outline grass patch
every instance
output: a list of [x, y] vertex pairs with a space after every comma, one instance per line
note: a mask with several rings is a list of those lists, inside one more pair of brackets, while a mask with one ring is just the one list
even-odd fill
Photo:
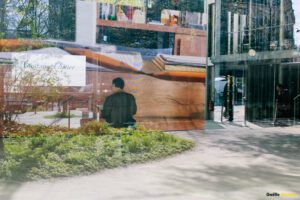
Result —
[[36, 135], [31, 137], [22, 137], [8, 138], [4, 140], [4, 149], [5, 157], [0, 160], [0, 179], [5, 180], [23, 181], [52, 178], [53, 177], [65, 177], [90, 174], [105, 169], [128, 165], [134, 163], [140, 163], [155, 159], [161, 158], [188, 150], [194, 146], [193, 142], [183, 139], [158, 131], [149, 130], [139, 127], [135, 129], [115, 129], [110, 127], [106, 124], [102, 124], [97, 122], [93, 122], [77, 130], [73, 130], [77, 134], [68, 134], [68, 132], [61, 132], [54, 134], [46, 133], [42, 130], [40, 135]]
[[[43, 117], [46, 119], [56, 119], [61, 118], [59, 119], [69, 118], [69, 117], [68, 113], [60, 112], [62, 113], [57, 113], [53, 115], [49, 115]], [[72, 114], [71, 113], [70, 118], [78, 118], [81, 117], [76, 115]]]

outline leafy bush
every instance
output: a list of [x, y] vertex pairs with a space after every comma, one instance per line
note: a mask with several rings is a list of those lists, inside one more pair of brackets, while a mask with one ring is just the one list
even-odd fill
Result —
[[30, 136], [49, 135], [66, 134], [70, 134], [74, 133], [74, 129], [69, 130], [68, 128], [57, 126], [34, 125], [30, 125], [18, 124], [13, 122], [9, 122], [11, 123], [5, 127], [7, 127], [4, 132], [4, 135], [9, 137], [22, 136]]
[[117, 130], [119, 129], [115, 129], [109, 126], [110, 125], [106, 123], [102, 123], [97, 121], [92, 121], [85, 124], [80, 128], [79, 128], [77, 132], [81, 134], [94, 135], [104, 135], [113, 134], [119, 131]]
[[18, 180], [23, 181], [58, 177], [71, 176], [81, 174], [89, 174], [104, 169], [127, 165], [132, 163], [143, 162], [164, 157], [185, 151], [193, 147], [193, 142], [175, 137], [172, 135], [156, 131], [147, 130], [141, 126], [134, 129], [114, 129], [105, 124], [97, 122], [92, 122], [79, 129], [76, 134], [70, 135], [63, 132], [54, 134], [52, 129], [41, 126], [35, 127], [36, 134], [43, 133], [38, 135], [30, 137], [20, 137], [8, 138], [4, 140], [4, 147], [5, 157], [0, 160], [0, 180]]

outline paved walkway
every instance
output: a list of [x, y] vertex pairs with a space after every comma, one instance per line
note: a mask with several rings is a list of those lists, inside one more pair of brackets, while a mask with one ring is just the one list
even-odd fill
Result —
[[[245, 107], [246, 106], [241, 105], [239, 106], [234, 106], [234, 122], [236, 125], [243, 126], [245, 125], [244, 119]], [[215, 121], [221, 123], [221, 111], [222, 107], [220, 106], [215, 106], [214, 117]], [[228, 120], [223, 117], [223, 121], [225, 124]]]
[[60, 179], [27, 183], [16, 185], [0, 185], [0, 199], [7, 200], [139, 200], [143, 199], [174, 200], [240, 200], [244, 199], [251, 200], [267, 200], [266, 193], [273, 193], [292, 192], [297, 194], [298, 198], [284, 198], [288, 199], [300, 199], [300, 135], [299, 128], [276, 128], [264, 129], [238, 128], [227, 125], [226, 129], [210, 130], [205, 132], [197, 131], [174, 133], [180, 136], [190, 138], [196, 141], [197, 147], [191, 151], [166, 159], [145, 164], [141, 164], [123, 168], [109, 170], [89, 176]]
[[[19, 115], [18, 116], [16, 121], [20, 123], [23, 123], [33, 125], [39, 124], [46, 125], [57, 125], [67, 127], [68, 125], [68, 119], [66, 118], [61, 119], [57, 118], [48, 118], [52, 116], [53, 116], [58, 112], [52, 111], [48, 111], [46, 112], [37, 112], [37, 114], [36, 114], [32, 112], [26, 112], [25, 114]], [[80, 121], [82, 113], [83, 112], [77, 111], [71, 111], [71, 115], [73, 115], [76, 117], [72, 117], [71, 120], [71, 128], [79, 128], [80, 126]], [[90, 117], [92, 117], [92, 113], [89, 113]]]

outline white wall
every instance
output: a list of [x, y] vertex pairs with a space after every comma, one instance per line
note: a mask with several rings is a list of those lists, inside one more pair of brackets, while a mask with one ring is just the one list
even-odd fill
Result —
[[97, 10], [97, 6], [96, 2], [76, 0], [76, 42], [83, 45], [95, 45], [96, 43], [96, 26]]

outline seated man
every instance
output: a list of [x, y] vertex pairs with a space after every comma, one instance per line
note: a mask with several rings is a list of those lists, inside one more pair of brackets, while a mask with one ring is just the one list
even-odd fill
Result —
[[132, 116], [136, 114], [137, 108], [134, 96], [128, 93], [124, 92], [124, 90], [123, 90], [125, 86], [124, 80], [121, 78], [117, 78], [112, 81], [112, 86], [113, 94], [107, 97], [104, 103], [102, 114], [103, 118], [114, 127], [116, 128], [120, 128], [127, 127], [134, 125], [136, 121]]

